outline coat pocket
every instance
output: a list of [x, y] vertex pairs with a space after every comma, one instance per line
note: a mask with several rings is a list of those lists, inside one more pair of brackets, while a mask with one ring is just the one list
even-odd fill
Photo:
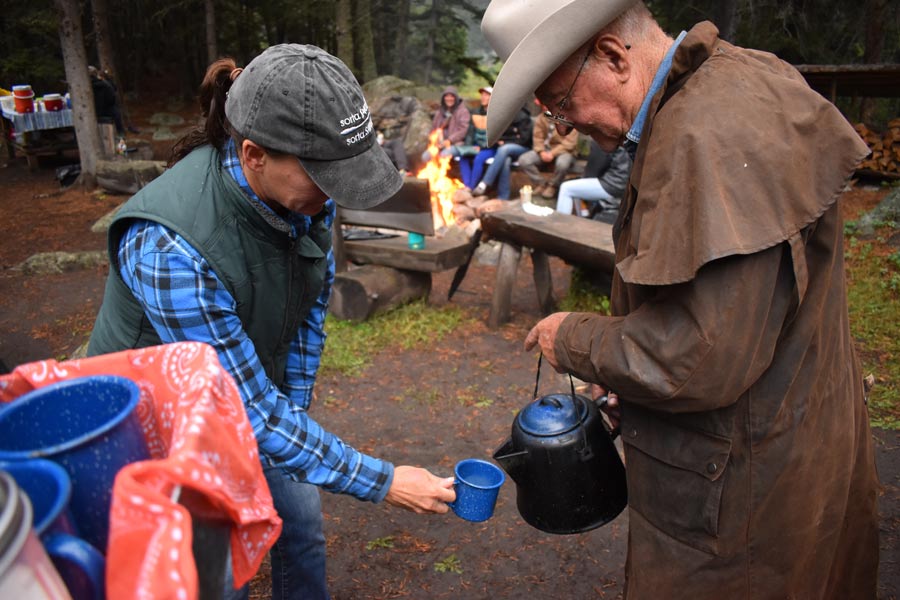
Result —
[[717, 554], [721, 500], [726, 479], [725, 473], [731, 450], [731, 440], [714, 434], [685, 428], [645, 411], [629, 407], [624, 416], [622, 424], [622, 436], [625, 447], [629, 506], [666, 535], [690, 546], [708, 553]]

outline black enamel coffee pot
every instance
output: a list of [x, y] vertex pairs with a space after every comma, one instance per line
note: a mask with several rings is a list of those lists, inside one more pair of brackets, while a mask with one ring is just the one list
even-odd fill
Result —
[[[625, 469], [613, 441], [617, 432], [610, 430], [593, 401], [576, 394], [570, 376], [571, 394], [552, 394], [537, 398], [537, 381], [535, 387], [535, 399], [517, 414], [512, 425], [512, 435], [494, 452], [493, 457], [516, 483], [518, 511], [524, 520], [539, 530], [557, 534], [572, 534], [594, 529], [614, 519], [627, 505]], [[538, 361], [538, 380], [541, 373]]]

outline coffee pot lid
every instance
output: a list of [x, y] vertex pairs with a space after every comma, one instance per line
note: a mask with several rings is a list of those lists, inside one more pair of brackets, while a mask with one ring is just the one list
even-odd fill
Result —
[[587, 405], [581, 397], [567, 394], [551, 394], [540, 398], [532, 402], [520, 411], [517, 419], [520, 427], [526, 433], [537, 436], [555, 436], [572, 430], [584, 421], [588, 412]]

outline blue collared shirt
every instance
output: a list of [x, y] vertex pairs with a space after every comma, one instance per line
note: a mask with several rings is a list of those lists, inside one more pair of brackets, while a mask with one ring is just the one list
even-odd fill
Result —
[[626, 134], [626, 141], [623, 145], [627, 149], [633, 160], [640, 138], [652, 99], [663, 85], [671, 67], [674, 54], [687, 32], [683, 30], [667, 52], [656, 73], [651, 83], [651, 85], [632, 126]]
[[[268, 465], [279, 466], [291, 479], [312, 483], [332, 492], [349, 494], [361, 499], [379, 501], [386, 495], [393, 477], [393, 467], [390, 463], [362, 454], [323, 428], [307, 414], [325, 340], [324, 323], [334, 275], [334, 255], [329, 251], [325, 287], [291, 342], [282, 390], [267, 377], [236, 312], [236, 302], [202, 255], [183, 238], [161, 224], [140, 219], [130, 225], [120, 243], [118, 255], [120, 273], [164, 343], [189, 340], [208, 343], [215, 349], [222, 366], [234, 377], [256, 437], [261, 456]], [[222, 168], [235, 180], [246, 196], [268, 220], [296, 237], [305, 235], [311, 224], [311, 218], [293, 213], [284, 220], [259, 199], [247, 183], [233, 144], [230, 140], [223, 151]], [[333, 199], [326, 202], [326, 224], [330, 227], [336, 214]]]

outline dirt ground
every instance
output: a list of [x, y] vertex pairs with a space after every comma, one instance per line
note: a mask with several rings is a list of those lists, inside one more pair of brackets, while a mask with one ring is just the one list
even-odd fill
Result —
[[[528, 329], [540, 317], [528, 260], [523, 260], [513, 300], [513, 322], [493, 332], [484, 325], [490, 306], [494, 267], [475, 262], [452, 302], [468, 309], [476, 318], [431, 347], [408, 351], [383, 352], [359, 378], [326, 377], [319, 380], [313, 415], [324, 426], [362, 450], [400, 464], [416, 464], [448, 476], [457, 460], [470, 457], [488, 458], [509, 433], [514, 413], [532, 398], [537, 355], [523, 352], [522, 341]], [[621, 598], [627, 531], [627, 513], [594, 532], [568, 536], [547, 535], [523, 523], [515, 507], [515, 486], [509, 481], [501, 491], [494, 519], [476, 525], [452, 516], [418, 516], [383, 505], [365, 504], [348, 497], [323, 494], [331, 592], [336, 600], [402, 598]], [[91, 194], [75, 189], [60, 190], [53, 169], [78, 160], [71, 156], [42, 159], [38, 171], [28, 172], [23, 159], [0, 157], [0, 217], [7, 225], [0, 242], [0, 358], [9, 366], [49, 357], [66, 358], [86, 339], [101, 299], [106, 267], [52, 275], [25, 275], [14, 267], [36, 252], [102, 250], [105, 246], [104, 234], [89, 232], [92, 224], [126, 199], [122, 196]], [[874, 431], [882, 483], [882, 566], [879, 581], [880, 599], [898, 598], [900, 583], [898, 532], [900, 528], [900, 435], [896, 432]], [[878, 202], [881, 192], [857, 188], [845, 195], [845, 210], [851, 215]], [[553, 259], [552, 274], [557, 297], [564, 295], [569, 279], [569, 267]], [[435, 275], [431, 303], [444, 304], [452, 272]], [[566, 390], [568, 382], [545, 367], [540, 393]], [[252, 583], [252, 597], [267, 598], [268, 578], [265, 567]], [[150, 124], [136, 119], [139, 128]]]

